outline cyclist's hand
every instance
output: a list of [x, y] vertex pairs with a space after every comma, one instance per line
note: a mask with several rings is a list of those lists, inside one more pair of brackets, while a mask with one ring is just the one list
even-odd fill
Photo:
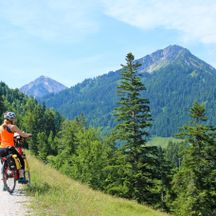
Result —
[[32, 136], [33, 135], [29, 133], [28, 136], [28, 138], [31, 138]]

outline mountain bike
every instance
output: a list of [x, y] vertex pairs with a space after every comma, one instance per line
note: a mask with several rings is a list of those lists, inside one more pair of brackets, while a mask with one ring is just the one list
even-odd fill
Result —
[[[15, 153], [14, 155], [11, 151], [11, 148], [7, 148], [6, 151], [7, 151], [6, 154], [8, 156], [2, 157], [1, 156], [2, 168], [2, 174], [3, 178], [4, 190], [8, 191], [11, 195], [14, 191], [16, 186], [16, 183], [19, 178], [19, 169], [21, 168], [21, 164], [19, 159]], [[16, 135], [14, 138], [15, 144], [16, 147], [18, 152], [21, 156], [23, 158], [25, 167], [24, 172], [24, 176], [27, 181], [27, 185], [30, 185], [30, 175], [29, 164], [27, 159], [22, 149], [22, 145], [21, 145], [24, 140], [20, 135]]]

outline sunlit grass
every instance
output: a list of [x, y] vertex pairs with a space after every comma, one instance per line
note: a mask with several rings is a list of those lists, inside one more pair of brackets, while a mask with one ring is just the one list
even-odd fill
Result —
[[182, 139], [178, 139], [173, 137], [152, 137], [152, 138], [149, 142], [148, 140], [148, 145], [155, 146], [161, 146], [162, 148], [166, 148], [169, 142], [171, 142], [178, 143], [183, 141]]
[[31, 169], [32, 185], [27, 191], [33, 197], [31, 206], [33, 215], [49, 215], [51, 216], [56, 215], [60, 216], [64, 215], [73, 216], [115, 216], [137, 216], [141, 215], [146, 216], [166, 216], [167, 214], [156, 211], [146, 206], [137, 204], [135, 201], [130, 201], [123, 199], [113, 197], [91, 189], [87, 186], [79, 183], [63, 175], [62, 174], [39, 161], [32, 156], [28, 154]]

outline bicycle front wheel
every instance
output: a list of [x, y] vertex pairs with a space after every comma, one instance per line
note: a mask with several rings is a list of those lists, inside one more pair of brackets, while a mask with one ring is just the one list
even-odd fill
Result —
[[4, 187], [10, 194], [14, 191], [16, 186], [17, 170], [11, 167], [9, 163], [6, 160], [3, 166], [3, 179]]

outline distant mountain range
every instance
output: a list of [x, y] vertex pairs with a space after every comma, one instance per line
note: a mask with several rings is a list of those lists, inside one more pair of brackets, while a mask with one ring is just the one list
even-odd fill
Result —
[[[192, 104], [196, 101], [205, 103], [210, 122], [216, 125], [216, 69], [195, 56], [188, 50], [182, 47], [176, 45], [172, 45], [137, 60], [135, 61], [141, 65], [138, 71], [147, 89], [143, 96], [149, 98], [151, 110], [153, 118], [153, 124], [151, 131], [153, 135], [166, 136], [172, 136], [176, 134], [179, 128], [189, 120], [189, 111]], [[53, 107], [66, 117], [71, 119], [82, 113], [86, 116], [90, 125], [97, 126], [101, 126], [109, 128], [115, 125], [114, 117], [112, 115], [112, 111], [117, 105], [118, 98], [116, 92], [120, 79], [120, 69], [93, 79], [88, 79], [79, 84], [54, 95], [49, 95], [41, 100], [49, 107]]]
[[20, 91], [29, 96], [32, 96], [38, 99], [52, 93], [55, 94], [63, 90], [67, 89], [67, 87], [60, 83], [48, 77], [42, 76], [40, 76], [40, 77], [33, 81], [28, 84], [27, 84], [20, 88]]

